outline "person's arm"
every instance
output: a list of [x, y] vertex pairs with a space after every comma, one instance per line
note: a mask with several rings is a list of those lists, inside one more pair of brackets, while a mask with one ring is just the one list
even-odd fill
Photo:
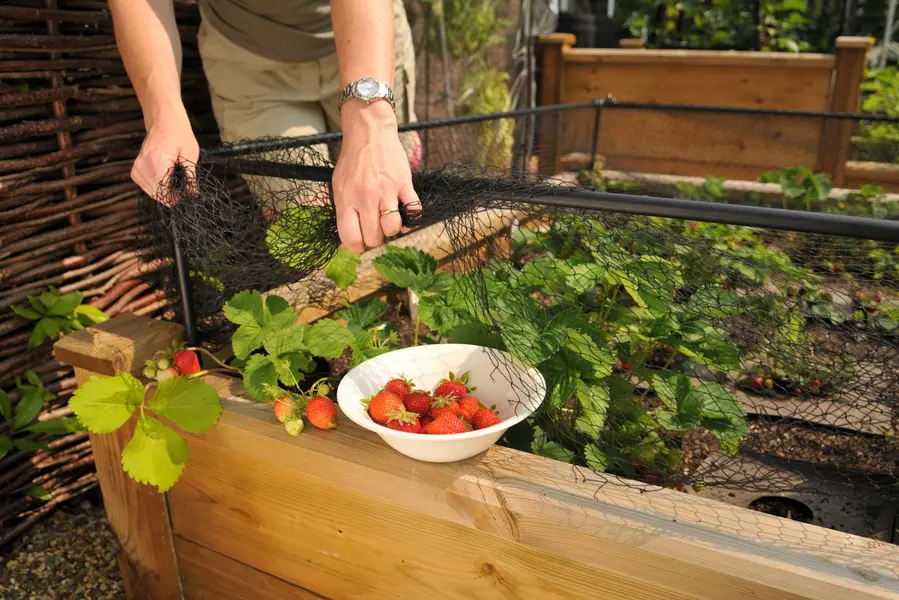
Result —
[[[412, 182], [408, 157], [399, 139], [397, 118], [389, 103], [380, 100], [369, 105], [358, 99], [351, 98], [344, 104], [341, 115], [342, 145], [333, 180], [339, 234], [344, 246], [356, 252], [382, 244], [385, 236], [395, 236], [401, 229], [401, 219], [395, 211], [382, 216], [382, 211], [395, 210], [400, 202], [408, 204], [418, 201]], [[394, 17], [392, 0], [331, 0], [331, 15], [336, 45], [341, 89], [358, 79], [372, 77], [394, 88]]]
[[134, 88], [142, 109], [147, 135], [131, 172], [132, 179], [150, 196], [155, 196], [159, 184], [175, 161], [181, 158], [195, 163], [200, 152], [181, 98], [180, 76], [182, 56], [181, 43], [177, 28], [172, 0], [109, 0], [117, 45], [130, 80]]

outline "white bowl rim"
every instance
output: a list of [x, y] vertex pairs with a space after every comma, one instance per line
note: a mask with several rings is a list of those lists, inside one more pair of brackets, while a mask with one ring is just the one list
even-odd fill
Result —
[[[533, 414], [536, 411], [526, 407], [524, 412], [487, 428], [454, 434], [429, 435], [425, 434], [397, 431], [375, 422], [369, 418], [365, 419], [354, 418], [353, 412], [347, 409], [351, 403], [362, 403], [358, 400], [340, 399], [340, 389], [344, 380], [369, 361], [365, 361], [345, 373], [338, 385], [337, 394], [338, 404], [345, 415], [358, 425], [382, 436], [388, 436], [400, 439], [439, 443], [475, 439], [504, 431], [519, 423]], [[473, 349], [500, 354], [512, 362], [513, 368], [519, 369], [527, 373], [543, 391], [544, 396], [537, 404], [538, 409], [545, 399], [546, 389], [545, 379], [538, 369], [517, 364], [519, 362], [507, 352], [486, 346], [470, 344], [445, 344], [414, 346], [397, 349], [370, 359], [375, 360], [385, 356], [394, 355], [401, 353], [410, 353], [434, 346], [440, 346], [446, 349]], [[362, 412], [367, 415], [367, 410]]]

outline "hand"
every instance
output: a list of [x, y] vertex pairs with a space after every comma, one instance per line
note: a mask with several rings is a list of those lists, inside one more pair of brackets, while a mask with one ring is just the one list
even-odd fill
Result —
[[192, 168], [197, 162], [199, 155], [199, 146], [185, 113], [154, 120], [148, 127], [148, 132], [131, 170], [131, 179], [151, 197], [168, 206], [173, 205], [178, 199], [170, 197], [157, 197], [159, 186], [172, 167], [179, 159], [187, 163]]
[[409, 159], [398, 135], [396, 118], [388, 103], [378, 102], [369, 105], [359, 101], [350, 101], [343, 108], [342, 120], [344, 133], [340, 153], [332, 180], [339, 236], [344, 247], [359, 254], [368, 248], [381, 245], [386, 237], [394, 236], [402, 230], [402, 219], [396, 210], [400, 203], [420, 206], [418, 197], [413, 187]]

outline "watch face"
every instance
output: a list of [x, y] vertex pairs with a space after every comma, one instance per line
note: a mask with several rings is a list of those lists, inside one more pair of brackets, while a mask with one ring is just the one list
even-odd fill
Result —
[[364, 98], [372, 98], [378, 96], [380, 91], [380, 85], [376, 80], [367, 78], [358, 81], [356, 87], [357, 93]]

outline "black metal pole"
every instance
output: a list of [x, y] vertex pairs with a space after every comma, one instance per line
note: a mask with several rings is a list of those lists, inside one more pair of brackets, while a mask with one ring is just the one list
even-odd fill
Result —
[[597, 102], [594, 111], [593, 132], [591, 140], [591, 152], [590, 169], [591, 173], [595, 171], [596, 158], [598, 149], [598, 141], [600, 129], [600, 125], [602, 106], [602, 102]]
[[189, 346], [197, 346], [197, 335], [194, 306], [193, 305], [188, 266], [184, 258], [177, 223], [173, 220], [172, 225], [173, 252], [176, 274], [181, 300], [186, 339]]

